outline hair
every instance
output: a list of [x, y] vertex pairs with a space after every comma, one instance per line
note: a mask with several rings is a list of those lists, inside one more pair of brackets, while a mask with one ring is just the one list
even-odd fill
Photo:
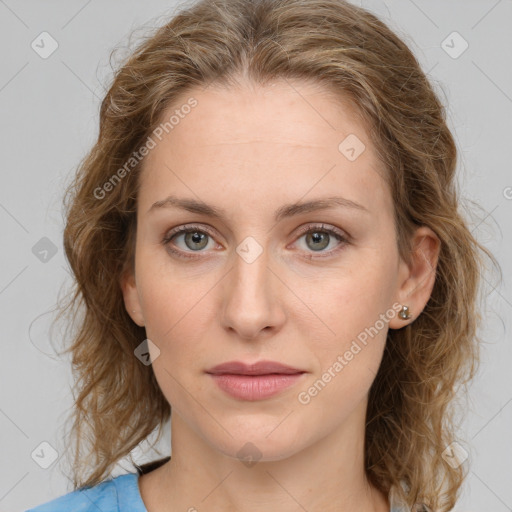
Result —
[[98, 139], [81, 162], [64, 198], [66, 221], [63, 235], [64, 249], [74, 277], [73, 287], [57, 318], [68, 314], [69, 326], [75, 327], [67, 352], [71, 353], [74, 382], [73, 424], [69, 435], [74, 439], [74, 489], [99, 484], [111, 471], [114, 465], [170, 419], [171, 409], [151, 369], [134, 357], [134, 350], [146, 337], [145, 328], [135, 324], [125, 309], [120, 282], [123, 272], [134, 270], [134, 248], [139, 177], [144, 159], [133, 158], [159, 125], [170, 105], [177, 105], [195, 87], [213, 84], [234, 87], [248, 79], [252, 84], [264, 85], [277, 80], [296, 79], [318, 84], [341, 99], [349, 99], [370, 130], [369, 136], [381, 160], [394, 202], [394, 216], [399, 254], [406, 262], [411, 260], [411, 237], [418, 226], [429, 226], [441, 241], [433, 291], [423, 311], [411, 324], [388, 332], [382, 362], [369, 393], [365, 438], [365, 467], [368, 480], [385, 494], [394, 486], [410, 507], [419, 502], [441, 512], [452, 510], [466, 476], [463, 465], [452, 467], [441, 454], [456, 439], [455, 406], [459, 385], [465, 385], [475, 376], [479, 362], [478, 326], [481, 321], [478, 301], [485, 255], [498, 267], [495, 257], [475, 239], [459, 209], [460, 200], [455, 177], [457, 153], [444, 108], [409, 47], [372, 13], [342, 0], [203, 0], [186, 6], [142, 40], [115, 73], [100, 107]]

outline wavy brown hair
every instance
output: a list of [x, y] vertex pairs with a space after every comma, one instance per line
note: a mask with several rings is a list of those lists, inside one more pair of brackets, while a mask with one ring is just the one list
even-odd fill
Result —
[[370, 391], [366, 427], [365, 460], [368, 479], [385, 494], [395, 485], [409, 506], [419, 502], [441, 512], [452, 510], [465, 477], [464, 465], [454, 468], [445, 462], [441, 453], [456, 439], [455, 408], [458, 386], [467, 384], [475, 375], [479, 361], [480, 288], [485, 255], [499, 268], [494, 256], [476, 240], [461, 213], [459, 194], [455, 181], [457, 150], [447, 123], [444, 108], [410, 48], [374, 14], [342, 0], [203, 0], [183, 8], [145, 38], [120, 65], [101, 104], [98, 139], [81, 163], [65, 194], [66, 223], [63, 237], [66, 256], [74, 276], [73, 287], [57, 318], [66, 315], [73, 332], [66, 353], [71, 353], [74, 378], [72, 426], [74, 488], [94, 485], [106, 478], [117, 463], [170, 418], [171, 407], [161, 392], [152, 369], [134, 357], [134, 349], [146, 338], [145, 329], [136, 325], [126, 311], [119, 282], [123, 272], [133, 268], [138, 184], [143, 158], [121, 177], [119, 171], [155, 130], [170, 105], [177, 105], [193, 87], [220, 84], [235, 88], [242, 77], [262, 86], [278, 79], [298, 79], [322, 85], [337, 97], [350, 100], [370, 128], [370, 137], [386, 170], [386, 179], [394, 200], [394, 216], [400, 257], [410, 262], [410, 240], [417, 226], [429, 226], [442, 241], [432, 294], [421, 315], [404, 328], [389, 331], [381, 366]]

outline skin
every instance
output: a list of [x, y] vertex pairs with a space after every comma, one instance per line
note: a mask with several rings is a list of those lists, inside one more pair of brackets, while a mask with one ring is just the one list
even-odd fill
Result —
[[[184, 510], [254, 512], [268, 509], [275, 511], [389, 512], [389, 499], [368, 483], [364, 469], [364, 434], [368, 392], [380, 365], [388, 329], [403, 328], [420, 314], [431, 295], [440, 243], [430, 228], [422, 227], [414, 234], [412, 263], [408, 265], [399, 258], [393, 216], [393, 201], [368, 133], [348, 101], [338, 102], [317, 84], [287, 80], [262, 87], [247, 83], [230, 90], [216, 86], [190, 90], [183, 103], [192, 95], [199, 104], [147, 154], [138, 200], [135, 274], [128, 272], [120, 279], [127, 311], [137, 324], [146, 328], [147, 337], [161, 350], [151, 365], [163, 393], [172, 407], [171, 436], [172, 461], [139, 479], [139, 490], [149, 512]], [[221, 391], [204, 371], [220, 363], [233, 360], [252, 362], [271, 359], [307, 371], [299, 383], [270, 398], [253, 402], [235, 399]], [[363, 331], [396, 303], [408, 305], [412, 316], [406, 321], [395, 314], [307, 405], [298, 402], [298, 394], [312, 386]], [[337, 207], [274, 221], [274, 211], [284, 204], [338, 195], [362, 204], [368, 211]], [[205, 201], [227, 211], [225, 221], [173, 208], [160, 208], [147, 213], [153, 203], [171, 195]], [[205, 244], [178, 235], [170, 244], [175, 249], [198, 258], [188, 260], [173, 256], [160, 241], [172, 228], [192, 222], [212, 231]], [[323, 245], [297, 232], [300, 226], [323, 224], [349, 235], [346, 245], [331, 234]], [[337, 147], [348, 134], [355, 134], [367, 148], [352, 162]], [[250, 264], [237, 254], [236, 247], [248, 236], [255, 238], [263, 252]], [[261, 458], [249, 468], [236, 454], [248, 441], [256, 447]]]

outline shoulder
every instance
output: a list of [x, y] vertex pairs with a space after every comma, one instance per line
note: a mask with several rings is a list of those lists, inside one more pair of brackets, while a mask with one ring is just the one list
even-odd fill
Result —
[[25, 511], [26, 512], [98, 512], [99, 509], [103, 512], [147, 512], [144, 506], [138, 490], [138, 474], [133, 473], [129, 473], [113, 478], [109, 479], [95, 486], [76, 490], [48, 502]]

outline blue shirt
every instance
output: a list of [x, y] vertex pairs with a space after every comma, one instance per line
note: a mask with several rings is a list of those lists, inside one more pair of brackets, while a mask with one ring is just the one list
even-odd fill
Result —
[[[138, 487], [139, 473], [127, 473], [107, 480], [95, 486], [80, 490], [76, 490], [46, 503], [25, 511], [26, 512], [98, 512], [98, 509], [102, 512], [147, 512]], [[408, 512], [405, 506], [396, 499], [394, 493], [390, 492], [389, 496], [391, 507], [390, 512]]]
[[35, 507], [24, 512], [99, 512], [147, 512], [138, 487], [138, 473], [129, 473], [106, 480], [95, 486], [80, 490], [76, 490], [46, 503]]

